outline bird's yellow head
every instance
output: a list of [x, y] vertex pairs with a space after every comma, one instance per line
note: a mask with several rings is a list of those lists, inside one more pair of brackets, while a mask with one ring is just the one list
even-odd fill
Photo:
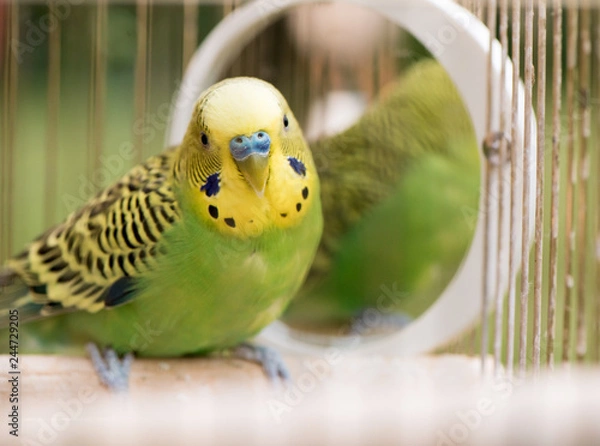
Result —
[[242, 77], [227, 79], [212, 86], [202, 94], [197, 103], [174, 167], [175, 175], [197, 214], [220, 231], [242, 237], [258, 235], [270, 227], [288, 227], [299, 223], [319, 198], [319, 183], [312, 156], [298, 123], [281, 93], [269, 83], [253, 78]]

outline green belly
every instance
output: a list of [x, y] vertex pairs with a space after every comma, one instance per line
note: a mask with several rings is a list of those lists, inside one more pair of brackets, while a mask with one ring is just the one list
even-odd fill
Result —
[[132, 301], [121, 306], [96, 313], [76, 312], [59, 317], [60, 332], [65, 332], [70, 342], [92, 341], [104, 345], [109, 345], [119, 352], [134, 351], [143, 356], [175, 356], [190, 353], [198, 353], [232, 346], [254, 335], [271, 322], [279, 317], [302, 283], [311, 264], [321, 235], [322, 219], [319, 206], [314, 206], [299, 226], [286, 229], [272, 229], [259, 237], [245, 240], [234, 239], [206, 229], [196, 223], [179, 224], [164, 236], [167, 254], [161, 257], [156, 268], [138, 281], [139, 289]]

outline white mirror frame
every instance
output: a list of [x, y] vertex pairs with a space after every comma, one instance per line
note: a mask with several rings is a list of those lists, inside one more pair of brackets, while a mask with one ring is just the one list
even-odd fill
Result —
[[[333, 345], [351, 346], [353, 352], [407, 355], [428, 352], [450, 341], [472, 325], [480, 317], [482, 308], [484, 225], [484, 197], [482, 193], [474, 238], [463, 264], [437, 301], [422, 315], [399, 332], [385, 337], [339, 338], [301, 334], [278, 320], [260, 333], [257, 341], [274, 347], [287, 354], [324, 355], [327, 347]], [[484, 141], [487, 104], [487, 72], [489, 48], [489, 33], [485, 25], [469, 12], [450, 0], [346, 0], [346, 2], [373, 10], [409, 32], [422, 42], [446, 69], [456, 85], [470, 114], [478, 141]], [[218, 80], [220, 75], [238, 56], [245, 45], [255, 36], [286, 11], [298, 5], [324, 2], [320, 0], [258, 0], [242, 6], [229, 15], [212, 31], [192, 57], [179, 90], [167, 136], [167, 144], [174, 145], [181, 143], [191, 115], [194, 104], [200, 93]], [[522, 208], [523, 160], [521, 154], [516, 161], [517, 175], [516, 220], [519, 224], [518, 235], [512, 250], [516, 265], [520, 265]], [[533, 230], [535, 195], [536, 134], [534, 116], [532, 123], [529, 157], [530, 199], [528, 209], [530, 220], [530, 235]], [[505, 187], [502, 252], [509, 253], [509, 200], [510, 170], [507, 165], [502, 174]], [[520, 82], [518, 90], [518, 106], [517, 147], [523, 147], [524, 129], [524, 88]], [[512, 92], [512, 63], [507, 59], [504, 88], [495, 88], [493, 104], [498, 104], [499, 90], [505, 95], [505, 104], [510, 104]], [[502, 59], [500, 43], [494, 40], [492, 63], [492, 77], [494, 84], [499, 86]], [[508, 288], [508, 259], [504, 260], [500, 269], [500, 288], [504, 293]], [[496, 205], [490, 211], [491, 240], [496, 240], [498, 230]], [[493, 108], [491, 117], [492, 129], [499, 130], [501, 117], [497, 106]], [[481, 172], [482, 191], [486, 181], [485, 159], [482, 155]], [[490, 268], [488, 277], [492, 284], [496, 284], [497, 268]], [[493, 242], [490, 251], [491, 259], [495, 259], [497, 253]], [[492, 191], [497, 186], [498, 176], [492, 175]]]

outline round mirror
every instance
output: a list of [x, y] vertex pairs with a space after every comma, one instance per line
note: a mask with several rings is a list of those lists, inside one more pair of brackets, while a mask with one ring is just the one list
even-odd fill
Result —
[[[171, 126], [169, 144], [180, 142], [195, 99], [202, 90], [221, 78], [241, 75], [254, 76], [270, 81], [281, 90], [302, 125], [311, 146], [321, 181], [324, 222], [324, 238], [304, 285], [282, 319], [261, 333], [262, 341], [296, 352], [314, 351], [317, 345], [336, 343], [343, 334], [371, 335], [362, 344], [399, 353], [411, 353], [430, 350], [450, 340], [471, 324], [481, 312], [483, 269], [482, 255], [483, 235], [480, 188], [487, 174], [478, 149], [485, 137], [486, 76], [473, 76], [474, 72], [485, 73], [488, 58], [489, 36], [483, 24], [456, 4], [431, 1], [365, 2], [313, 5], [311, 1], [285, 0], [277, 2], [254, 2], [235, 11], [208, 36], [188, 67]], [[492, 77], [498, 85], [500, 51], [495, 52]], [[508, 81], [500, 91], [510, 98], [512, 85]], [[497, 126], [499, 113], [492, 111], [491, 122]], [[508, 181], [505, 172], [491, 181]], [[501, 273], [500, 284], [506, 288], [506, 273]], [[489, 215], [491, 220], [498, 219], [493, 209]], [[511, 78], [508, 61], [506, 79]], [[492, 225], [489, 237], [498, 229]], [[489, 271], [492, 282], [496, 272]], [[508, 216], [501, 223], [508, 226]]]
[[298, 118], [311, 147], [320, 177], [324, 222], [324, 232], [320, 247], [305, 284], [284, 315], [283, 321], [300, 331], [341, 335], [350, 333], [379, 334], [397, 330], [418, 317], [440, 296], [460, 266], [473, 237], [477, 219], [480, 184], [480, 164], [476, 139], [469, 115], [456, 87], [442, 66], [415, 38], [381, 15], [363, 7], [340, 3], [299, 6], [290, 10], [252, 39], [220, 77], [253, 76], [268, 80], [281, 90]]

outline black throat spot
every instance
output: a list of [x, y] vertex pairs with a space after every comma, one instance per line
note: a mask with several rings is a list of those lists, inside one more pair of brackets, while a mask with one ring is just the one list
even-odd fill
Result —
[[208, 197], [216, 195], [220, 190], [220, 182], [219, 173], [217, 172], [207, 177], [206, 182], [200, 187], [200, 191], [204, 191]]

